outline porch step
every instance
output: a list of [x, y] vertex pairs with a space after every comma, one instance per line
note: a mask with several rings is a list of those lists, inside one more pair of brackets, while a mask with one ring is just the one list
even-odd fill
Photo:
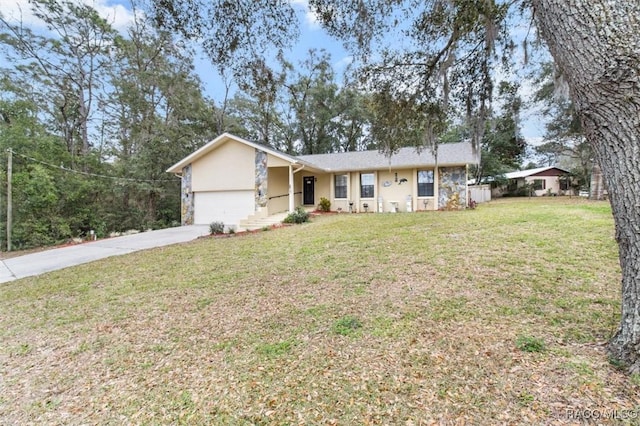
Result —
[[282, 223], [287, 216], [289, 212], [282, 212], [267, 217], [257, 218], [250, 218], [240, 221], [237, 231], [252, 231], [262, 229], [274, 225]]

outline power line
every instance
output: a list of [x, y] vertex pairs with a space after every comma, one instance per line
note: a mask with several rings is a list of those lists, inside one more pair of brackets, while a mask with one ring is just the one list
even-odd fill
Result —
[[18, 153], [9, 148], [7, 151], [23, 158], [30, 161], [44, 165], [51, 168], [61, 170], [65, 172], [78, 174], [93, 177], [114, 180], [119, 181], [123, 181], [141, 183], [170, 182], [176, 181], [173, 179], [141, 179], [122, 177], [111, 176], [87, 172], [67, 168], [62, 165], [57, 166], [53, 164], [27, 156], [23, 154]]

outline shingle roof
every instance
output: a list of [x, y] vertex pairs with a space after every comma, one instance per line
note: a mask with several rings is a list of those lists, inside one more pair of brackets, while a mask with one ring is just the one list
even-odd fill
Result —
[[[435, 158], [431, 149], [423, 149], [420, 153], [413, 147], [402, 148], [395, 154], [389, 157], [378, 151], [362, 151], [298, 156], [297, 158], [327, 171], [345, 171], [372, 170], [390, 167], [397, 168], [404, 168], [426, 166], [432, 166], [436, 164]], [[443, 144], [438, 145], [438, 166], [473, 164], [477, 163], [477, 157], [474, 153], [470, 141], [457, 143]]]
[[[413, 147], [402, 148], [395, 154], [389, 157], [378, 151], [363, 151], [339, 153], [299, 156], [295, 157], [259, 144], [254, 143], [230, 134], [224, 133], [170, 167], [167, 171], [171, 173], [180, 173], [183, 167], [205, 155], [220, 145], [228, 141], [233, 140], [261, 150], [294, 164], [302, 164], [310, 167], [328, 172], [345, 171], [373, 170], [391, 167], [396, 168], [403, 168], [433, 166], [437, 163], [431, 149], [423, 149], [420, 153]], [[443, 144], [438, 145], [438, 166], [474, 164], [478, 161], [470, 142], [461, 142], [457, 143]]]
[[507, 173], [506, 172], [504, 176], [508, 179], [515, 179], [522, 178], [535, 175], [539, 173], [547, 171], [547, 170], [556, 169], [563, 173], [567, 174], [571, 172], [564, 169], [554, 166], [549, 166], [547, 167], [543, 167], [518, 171]]

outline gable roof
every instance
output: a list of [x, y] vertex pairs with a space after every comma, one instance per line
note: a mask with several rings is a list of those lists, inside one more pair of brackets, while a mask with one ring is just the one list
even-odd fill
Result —
[[[436, 164], [436, 159], [432, 150], [427, 148], [420, 151], [413, 147], [402, 148], [396, 153], [389, 157], [379, 151], [359, 151], [327, 154], [307, 155], [295, 157], [273, 149], [244, 139], [228, 133], [224, 133], [167, 169], [168, 173], [181, 173], [184, 167], [204, 156], [218, 147], [230, 141], [235, 141], [260, 150], [293, 164], [305, 165], [311, 168], [329, 172], [371, 170], [387, 168], [402, 168], [417, 167]], [[460, 143], [439, 144], [437, 152], [437, 162], [439, 166], [474, 164], [478, 161], [477, 154], [474, 153], [470, 142], [458, 142]]]
[[181, 173], [183, 168], [184, 167], [202, 157], [223, 144], [230, 141], [235, 141], [268, 153], [293, 164], [305, 164], [305, 163], [294, 157], [273, 149], [244, 139], [229, 133], [223, 133], [186, 157], [167, 169], [167, 172], [172, 173]]
[[[301, 160], [311, 163], [324, 170], [333, 172], [342, 171], [372, 170], [390, 167], [397, 168], [403, 168], [416, 167], [436, 164], [436, 159], [432, 150], [427, 148], [419, 152], [413, 147], [404, 147], [390, 157], [378, 151], [363, 151], [297, 156]], [[437, 163], [442, 166], [451, 165], [472, 164], [477, 162], [477, 157], [473, 152], [471, 142], [459, 142], [461, 143], [438, 144]]]
[[504, 176], [508, 179], [515, 179], [533, 176], [556, 168], [559, 172], [559, 176], [561, 174], [569, 174], [570, 172], [564, 169], [554, 166], [549, 166], [547, 167], [543, 167], [525, 170], [507, 173], [506, 172]]

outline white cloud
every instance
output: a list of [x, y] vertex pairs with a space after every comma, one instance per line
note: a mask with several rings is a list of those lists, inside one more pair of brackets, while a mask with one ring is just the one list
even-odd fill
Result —
[[31, 12], [30, 6], [27, 0], [0, 0], [1, 9], [0, 10], [5, 19], [10, 22], [22, 22], [25, 26], [42, 25], [41, 21], [37, 20]]
[[346, 55], [348, 56], [345, 56], [334, 64], [334, 67], [339, 70], [346, 68], [353, 63], [354, 57], [350, 55]]
[[[117, 31], [124, 32], [134, 20], [134, 15], [129, 2], [119, 3], [108, 0], [82, 0], [82, 2], [94, 8], [100, 16], [107, 20]], [[5, 19], [14, 23], [22, 22], [22, 24], [35, 30], [44, 30], [45, 26], [43, 22], [34, 16], [31, 10], [28, 0], [0, 0], [0, 9]]]
[[527, 137], [525, 135], [525, 138], [528, 144], [531, 146], [535, 147], [543, 144], [544, 142], [544, 138], [539, 136], [535, 136]]
[[[100, 16], [107, 20], [117, 31], [124, 32], [134, 22], [134, 13], [130, 8], [130, 4], [112, 4], [107, 0], [98, 0], [93, 2], [85, 2], [93, 7], [98, 12]], [[141, 11], [137, 10], [136, 13], [141, 15]]]
[[304, 21], [310, 29], [316, 30], [320, 28], [319, 19], [315, 12], [312, 11], [309, 6], [308, 0], [289, 0], [289, 3], [295, 8], [300, 11], [304, 14]]

